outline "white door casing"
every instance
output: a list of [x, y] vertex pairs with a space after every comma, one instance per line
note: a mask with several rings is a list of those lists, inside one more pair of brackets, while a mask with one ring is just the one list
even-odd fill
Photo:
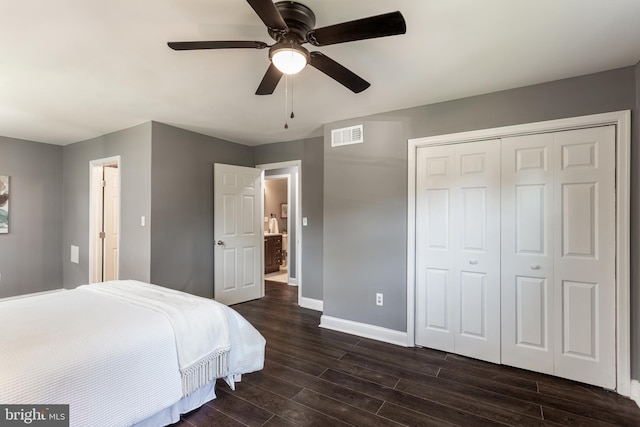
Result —
[[420, 215], [416, 224], [418, 265], [417, 280], [418, 310], [417, 315], [417, 343], [444, 350], [498, 363], [500, 359], [500, 261], [499, 257], [500, 207], [500, 140], [493, 140], [458, 145], [422, 148], [418, 150], [419, 172], [417, 186], [417, 208]]
[[263, 192], [261, 186], [261, 170], [252, 168], [220, 164], [214, 164], [214, 297], [216, 301], [229, 305], [260, 298], [264, 295], [262, 281], [263, 249], [261, 211]]

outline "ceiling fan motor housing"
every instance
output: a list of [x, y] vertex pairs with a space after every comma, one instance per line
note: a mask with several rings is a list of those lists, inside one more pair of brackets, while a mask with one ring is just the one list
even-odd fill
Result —
[[283, 33], [280, 30], [268, 29], [269, 35], [278, 42], [285, 42], [301, 44], [306, 41], [306, 36], [308, 32], [314, 29], [316, 21], [315, 15], [310, 8], [300, 3], [292, 1], [281, 1], [274, 4], [287, 25], [289, 30]]

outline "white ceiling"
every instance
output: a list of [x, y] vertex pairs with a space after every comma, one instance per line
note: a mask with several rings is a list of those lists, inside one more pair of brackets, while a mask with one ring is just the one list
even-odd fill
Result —
[[370, 89], [356, 95], [310, 66], [294, 77], [293, 92], [294, 119], [288, 119], [289, 130], [283, 128], [286, 119], [284, 78], [272, 96], [253, 95], [269, 64], [267, 50], [238, 49], [177, 52], [167, 48], [166, 41], [209, 40], [260, 40], [272, 44], [263, 24], [245, 0], [54, 0], [0, 0], [0, 136], [64, 145], [83, 140], [153, 120], [247, 145], [293, 140], [321, 134], [323, 123], [481, 94], [632, 65], [640, 60], [640, 0], [333, 0], [300, 0], [316, 13], [316, 28], [400, 9], [407, 21], [407, 34], [316, 48], [371, 83]]

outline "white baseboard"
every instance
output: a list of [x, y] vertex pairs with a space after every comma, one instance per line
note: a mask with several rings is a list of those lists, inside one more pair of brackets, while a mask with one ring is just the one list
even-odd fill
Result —
[[299, 306], [305, 308], [323, 312], [323, 300], [319, 300], [300, 296], [299, 301]]
[[631, 392], [630, 394], [630, 398], [634, 400], [639, 407], [640, 407], [640, 381], [636, 380], [631, 380], [630, 385]]
[[321, 319], [320, 327], [372, 339], [397, 345], [407, 347], [407, 333], [377, 326], [323, 315]]

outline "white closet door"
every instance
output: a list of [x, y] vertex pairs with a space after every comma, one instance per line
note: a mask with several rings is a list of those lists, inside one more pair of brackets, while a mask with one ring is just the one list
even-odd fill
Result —
[[555, 329], [555, 373], [559, 376], [612, 389], [616, 387], [615, 337], [615, 126], [555, 133], [555, 180], [554, 197], [558, 218], [556, 222], [554, 246]]
[[615, 130], [613, 126], [502, 139], [502, 363], [613, 389], [616, 385], [615, 354]]
[[431, 348], [454, 352], [454, 299], [453, 286], [455, 263], [455, 252], [453, 248], [452, 235], [455, 224], [455, 218], [452, 213], [452, 194], [456, 192], [455, 179], [455, 145], [427, 147], [417, 149], [416, 216], [416, 278], [417, 282], [416, 297], [416, 344]]
[[455, 348], [456, 353], [500, 364], [500, 150], [500, 140], [486, 141], [462, 144], [456, 147], [456, 172], [454, 209], [453, 214], [456, 218], [456, 226], [453, 231], [455, 256], [454, 287]]
[[499, 363], [500, 359], [500, 210], [500, 140], [492, 140], [458, 145], [419, 148], [417, 155], [417, 220], [416, 224], [417, 276], [416, 344]]
[[502, 139], [502, 237], [501, 254], [502, 274], [501, 280], [502, 316], [502, 363], [508, 365], [550, 374], [554, 373], [554, 305], [553, 278], [554, 216], [553, 199], [554, 183], [554, 135], [550, 133]]

